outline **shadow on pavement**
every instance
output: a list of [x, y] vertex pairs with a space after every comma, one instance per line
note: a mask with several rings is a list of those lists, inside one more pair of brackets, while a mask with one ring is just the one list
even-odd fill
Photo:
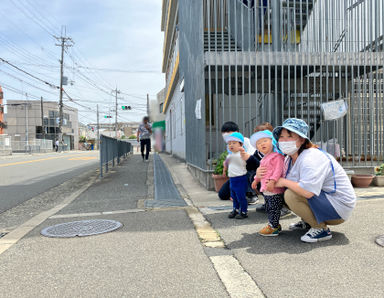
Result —
[[[248, 218], [241, 220], [227, 218], [230, 211], [226, 212], [222, 212], [205, 215], [207, 217], [208, 221], [212, 223], [215, 229], [228, 228], [234, 226], [250, 225], [259, 224], [263, 224], [268, 222], [268, 218], [266, 213], [260, 212], [256, 212], [253, 208], [248, 211]], [[297, 215], [293, 214], [286, 216], [281, 220], [293, 220], [293, 221], [297, 220]]]
[[305, 243], [300, 240], [300, 238], [304, 233], [304, 231], [293, 231], [283, 230], [279, 236], [275, 237], [265, 237], [261, 236], [256, 232], [251, 234], [247, 233], [243, 233], [241, 239], [227, 244], [230, 249], [246, 248], [246, 252], [254, 254], [272, 254], [284, 252], [290, 254], [300, 254], [308, 252], [315, 249], [332, 246], [340, 246], [349, 244], [349, 239], [342, 233], [332, 232], [333, 237], [331, 240], [317, 243]]

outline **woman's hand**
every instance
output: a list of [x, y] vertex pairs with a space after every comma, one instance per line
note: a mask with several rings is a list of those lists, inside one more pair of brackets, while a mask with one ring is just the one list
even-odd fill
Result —
[[267, 168], [265, 167], [261, 167], [261, 166], [257, 168], [256, 173], [256, 177], [261, 180], [265, 175], [267, 171]]
[[268, 190], [266, 191], [273, 192], [274, 188], [275, 188], [275, 184], [276, 184], [275, 180], [268, 180], [266, 184], [266, 188]]
[[244, 148], [242, 147], [239, 149], [241, 158], [245, 161], [247, 161], [249, 159], [250, 155], [251, 154], [246, 153]]
[[275, 187], [286, 187], [286, 184], [285, 183], [287, 179], [283, 178], [279, 178], [279, 180], [275, 183]]

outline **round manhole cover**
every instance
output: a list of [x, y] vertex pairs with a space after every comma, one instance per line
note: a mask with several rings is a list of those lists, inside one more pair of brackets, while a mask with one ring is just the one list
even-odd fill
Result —
[[59, 224], [45, 228], [41, 232], [42, 235], [48, 237], [66, 238], [80, 236], [78, 237], [100, 234], [113, 231], [121, 227], [122, 225], [121, 223], [113, 220], [108, 220], [97, 219], [93, 220], [87, 220], [77, 221]]
[[384, 247], [384, 235], [382, 235], [376, 238], [376, 243], [379, 245]]

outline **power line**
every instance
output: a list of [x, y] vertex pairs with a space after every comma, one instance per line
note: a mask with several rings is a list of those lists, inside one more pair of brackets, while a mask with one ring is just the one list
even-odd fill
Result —
[[51, 36], [54, 37], [54, 33], [53, 33], [49, 30], [50, 29], [45, 27], [47, 26], [38, 21], [38, 19], [34, 18], [32, 14], [31, 16], [31, 13], [28, 13], [23, 7], [16, 4], [14, 0], [10, 0], [14, 6], [18, 9], [29, 19], [30, 19], [42, 29]]
[[57, 94], [47, 90], [45, 90], [30, 83], [19, 78], [18, 77], [11, 74], [5, 71], [1, 70], [0, 71], [1, 72], [13, 78], [30, 86], [34, 88], [47, 93], [53, 95], [57, 95]]
[[[25, 0], [25, 2], [27, 5], [25, 7], [27, 10], [38, 18], [43, 25], [45, 22], [46, 27], [51, 29], [51, 31], [55, 32], [59, 32], [55, 30], [57, 29], [49, 20], [49, 19], [41, 15], [39, 11], [35, 9], [35, 6], [27, 0]], [[29, 7], [29, 8], [27, 7], [28, 5]]]
[[20, 68], [4, 59], [0, 57], [0, 61], [7, 64], [20, 71], [37, 80], [44, 83], [45, 84], [53, 88], [57, 89], [61, 88], [44, 80], [39, 78], [32, 74]]

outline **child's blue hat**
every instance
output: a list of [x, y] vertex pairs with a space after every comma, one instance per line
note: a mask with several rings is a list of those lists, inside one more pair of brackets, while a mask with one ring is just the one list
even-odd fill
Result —
[[225, 137], [225, 142], [228, 143], [230, 141], [237, 141], [241, 143], [242, 144], [244, 144], [244, 138], [242, 134], [238, 132], [234, 132], [229, 135]]

